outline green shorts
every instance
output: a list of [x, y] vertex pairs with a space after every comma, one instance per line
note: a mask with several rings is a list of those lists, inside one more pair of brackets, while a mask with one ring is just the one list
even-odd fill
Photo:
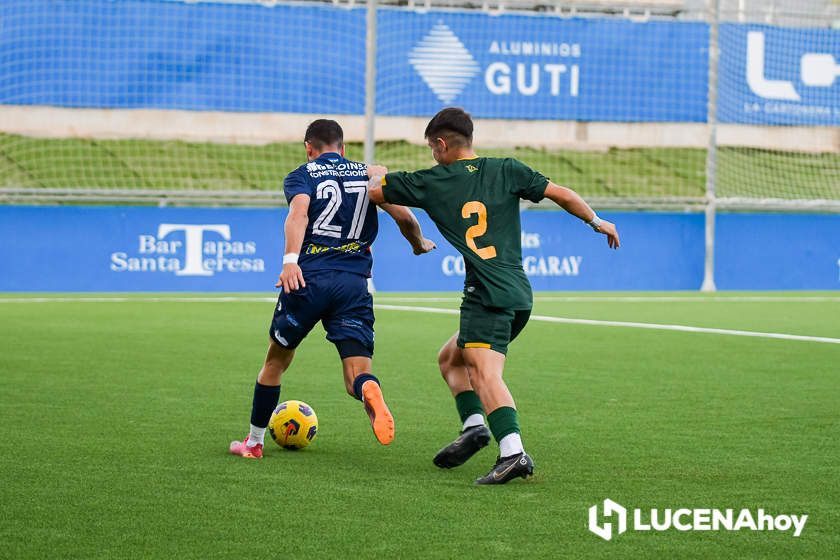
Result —
[[466, 293], [460, 308], [460, 327], [457, 345], [462, 348], [488, 348], [506, 355], [508, 344], [516, 338], [524, 328], [528, 321], [531, 313], [531, 309], [521, 310], [515, 310], [503, 308], [488, 307], [482, 304], [478, 297]]

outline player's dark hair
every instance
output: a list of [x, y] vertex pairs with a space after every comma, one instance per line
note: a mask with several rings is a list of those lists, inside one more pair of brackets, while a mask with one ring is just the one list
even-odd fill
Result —
[[343, 131], [340, 125], [336, 121], [327, 119], [317, 119], [310, 124], [306, 131], [304, 141], [310, 143], [315, 149], [320, 150], [327, 146], [334, 146], [341, 147], [343, 144]]
[[471, 146], [473, 135], [473, 123], [470, 115], [461, 108], [450, 107], [441, 110], [431, 119], [426, 128], [424, 134], [425, 138], [433, 138], [442, 137], [446, 139], [448, 143], [454, 145]]

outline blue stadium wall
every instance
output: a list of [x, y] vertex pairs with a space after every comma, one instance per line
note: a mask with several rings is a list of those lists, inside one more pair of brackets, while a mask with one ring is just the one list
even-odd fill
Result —
[[[90, 108], [362, 114], [364, 105], [364, 9], [302, 4], [257, 5], [127, 0], [79, 0], [72, 2], [5, 0], [0, 6], [0, 104]], [[709, 26], [699, 22], [633, 22], [617, 19], [584, 19], [437, 11], [426, 13], [384, 8], [379, 11], [378, 114], [426, 117], [449, 103], [464, 106], [477, 117], [635, 122], [706, 122]], [[284, 210], [206, 209], [0, 207], [0, 291], [263, 291], [272, 289], [279, 268]], [[524, 266], [537, 290], [694, 290], [702, 284], [703, 216], [695, 214], [619, 213], [606, 215], [620, 223], [624, 244], [619, 252], [608, 251], [603, 239], [562, 213], [533, 211], [522, 214]], [[840, 79], [826, 86], [803, 82], [799, 66], [804, 53], [840, 53], [840, 30], [794, 30], [762, 25], [725, 24], [720, 31], [719, 119], [727, 123], [836, 126], [840, 123]], [[720, 289], [840, 289], [840, 216], [731, 214], [718, 216], [716, 278]], [[391, 222], [382, 219], [382, 234], [375, 248], [375, 282], [378, 290], [459, 290], [464, 267], [457, 254], [434, 233], [441, 249], [417, 259], [409, 254]], [[795, 94], [795, 99], [769, 98], [746, 82], [749, 34], [760, 34], [764, 45], [763, 76]], [[432, 63], [423, 47], [443, 35], [450, 38], [448, 55], [457, 62], [447, 83], [424, 78], [422, 68]], [[313, 33], [323, 56], [312, 55]]]
[[[196, 208], [0, 206], [0, 291], [185, 291], [262, 292], [271, 291], [282, 266], [284, 209], [208, 209]], [[698, 290], [703, 280], [704, 219], [702, 214], [613, 212], [603, 214], [621, 227], [622, 247], [617, 251], [608, 250], [604, 237], [596, 234], [578, 220], [562, 212], [533, 210], [522, 212], [523, 263], [535, 290]], [[728, 214], [717, 216], [716, 280], [720, 290], [769, 290], [840, 289], [840, 215]], [[438, 291], [462, 289], [463, 261], [421, 211], [419, 215], [425, 233], [439, 245], [436, 251], [416, 258], [389, 217], [380, 215], [380, 234], [374, 246], [374, 281], [377, 291]]]
[[[0, 5], [0, 104], [109, 108], [149, 108], [205, 111], [284, 112], [315, 114], [362, 114], [364, 109], [365, 8], [293, 4], [262, 5], [134, 0], [81, 0], [58, 2], [51, 0], [4, 0]], [[429, 116], [448, 103], [463, 106], [477, 117], [637, 122], [706, 122], [709, 26], [702, 22], [672, 21], [637, 22], [615, 18], [568, 18], [441, 11], [420, 12], [382, 7], [378, 13], [377, 112], [382, 115]], [[824, 125], [840, 125], [840, 79], [825, 83], [801, 78], [803, 54], [840, 55], [840, 29], [787, 29], [768, 25], [724, 24], [720, 27], [719, 120], [726, 123]], [[773, 87], [750, 86], [745, 76], [751, 63]], [[763, 51], [748, 57], [749, 34], [760, 36]]]

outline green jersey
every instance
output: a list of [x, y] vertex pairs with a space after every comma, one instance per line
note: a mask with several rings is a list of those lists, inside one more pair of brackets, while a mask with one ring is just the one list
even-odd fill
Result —
[[515, 159], [507, 158], [473, 158], [410, 173], [406, 172], [388, 173], [383, 184], [383, 194], [388, 203], [421, 208], [432, 218], [441, 233], [464, 257], [466, 268], [465, 291], [477, 295], [485, 306], [521, 310], [532, 308], [532, 290], [522, 266], [519, 200], [524, 199], [537, 202], [543, 199], [548, 179]]

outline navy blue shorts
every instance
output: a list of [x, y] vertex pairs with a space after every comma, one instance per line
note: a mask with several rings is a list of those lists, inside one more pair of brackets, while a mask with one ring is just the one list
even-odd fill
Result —
[[297, 347], [320, 320], [327, 333], [326, 339], [337, 345], [342, 358], [348, 355], [372, 357], [374, 345], [374, 324], [373, 301], [368, 289], [367, 277], [355, 273], [331, 270], [304, 272], [305, 287], [288, 294], [284, 292], [280, 294], [269, 332], [271, 338], [281, 346], [292, 349]]

